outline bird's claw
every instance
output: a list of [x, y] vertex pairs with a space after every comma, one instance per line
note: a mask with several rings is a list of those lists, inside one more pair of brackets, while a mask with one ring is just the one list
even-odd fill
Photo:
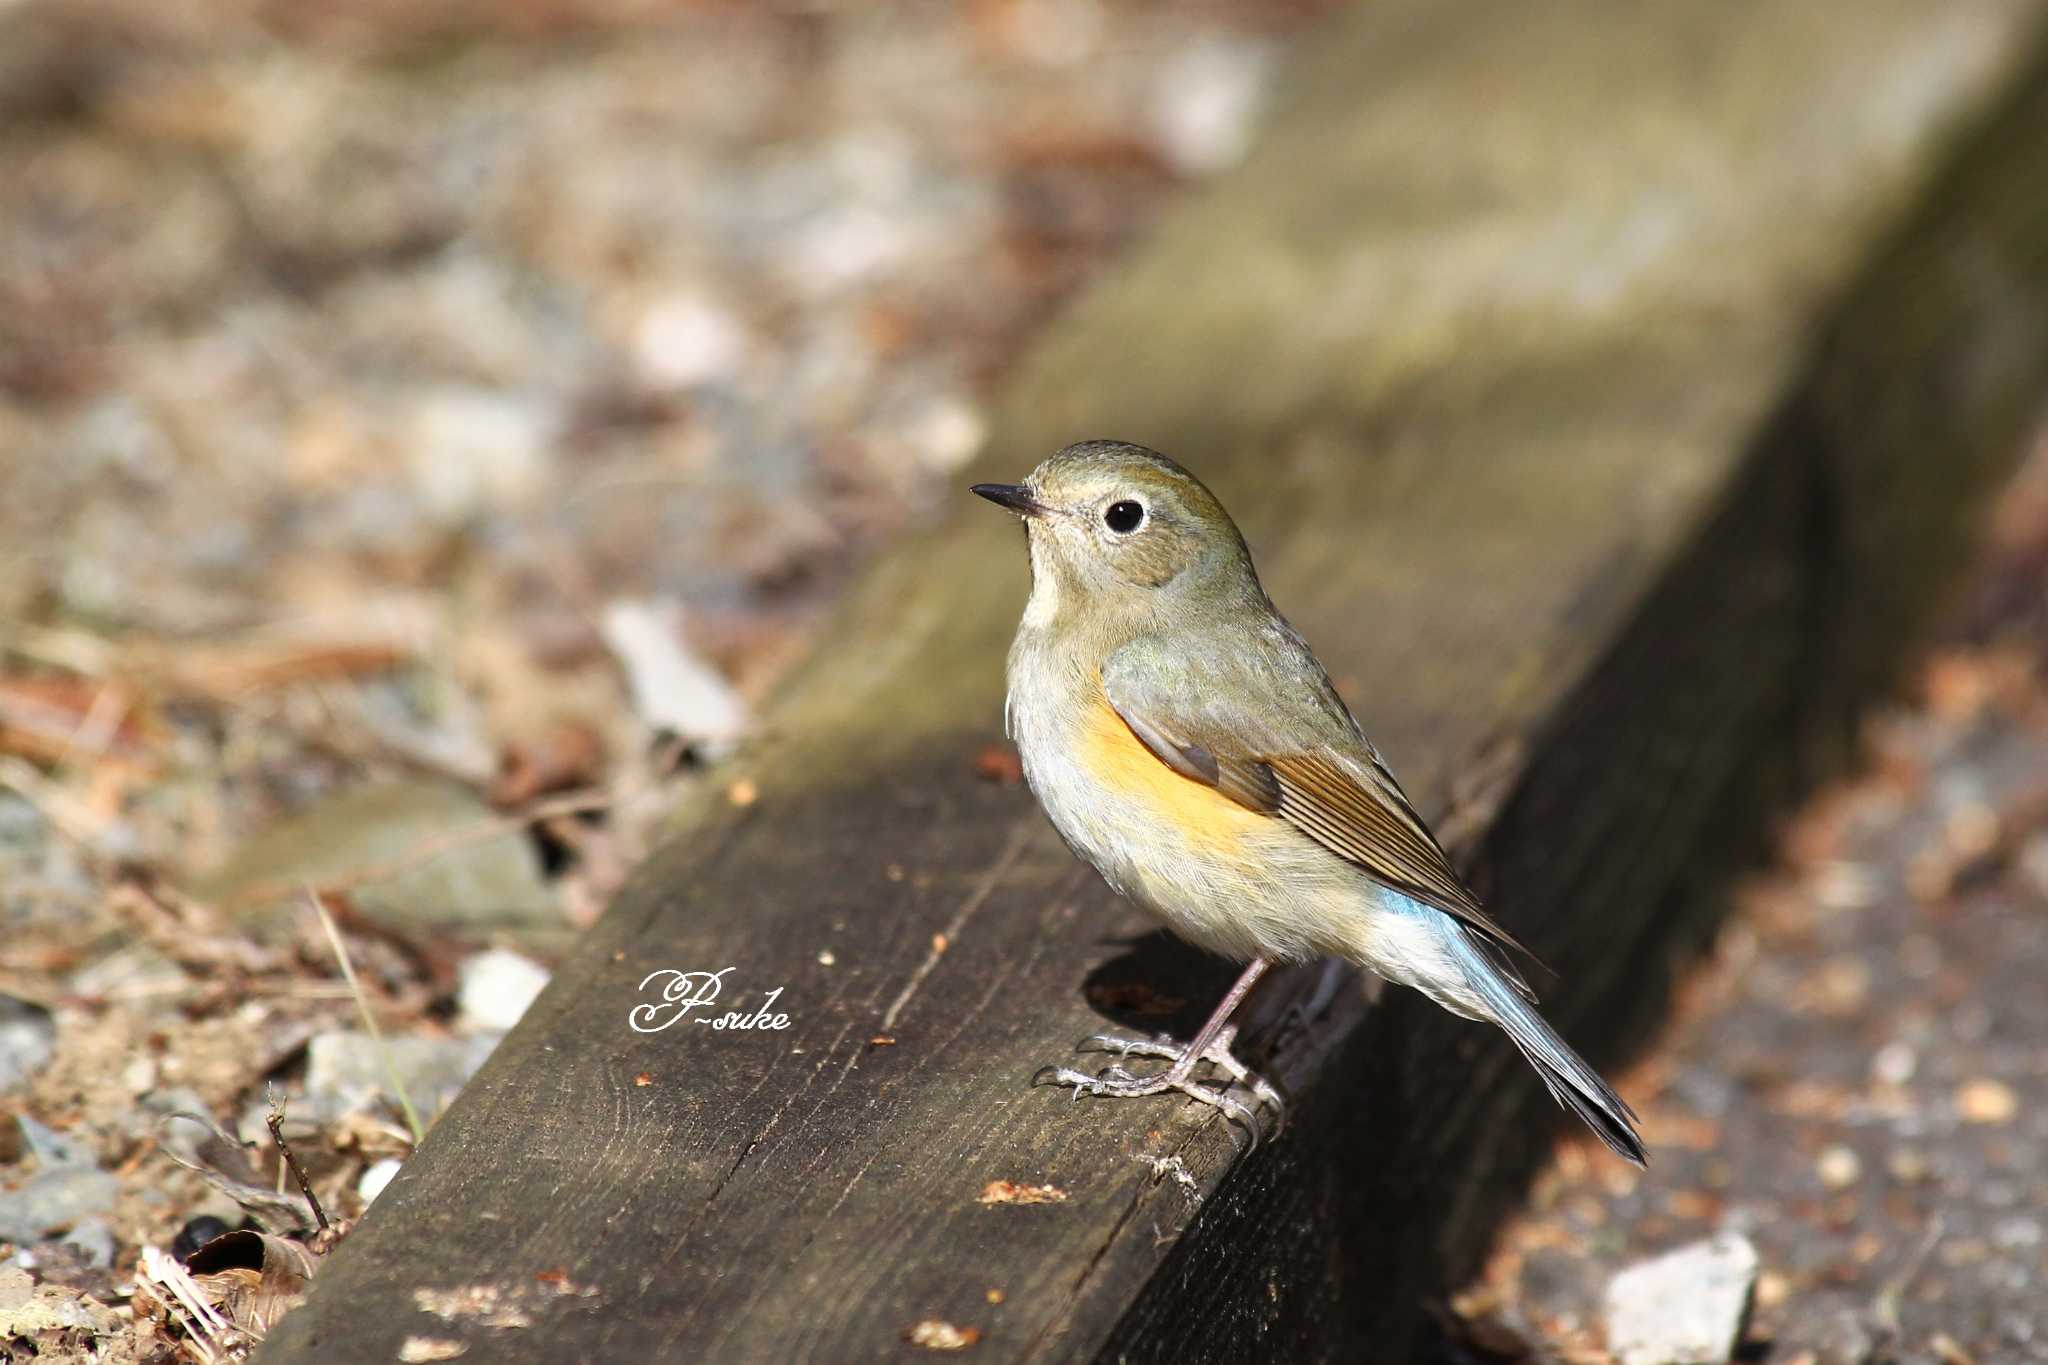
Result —
[[[1246, 1152], [1256, 1147], [1260, 1137], [1259, 1108], [1271, 1108], [1277, 1125], [1284, 1120], [1285, 1104], [1277, 1089], [1247, 1068], [1230, 1050], [1236, 1034], [1235, 1027], [1224, 1029], [1200, 1055], [1190, 1055], [1168, 1038], [1126, 1038], [1104, 1032], [1082, 1039], [1076, 1050], [1112, 1051], [1120, 1058], [1139, 1056], [1168, 1059], [1172, 1064], [1164, 1070], [1141, 1078], [1121, 1065], [1113, 1064], [1092, 1075], [1070, 1067], [1047, 1066], [1034, 1075], [1033, 1084], [1047, 1083], [1071, 1087], [1074, 1101], [1082, 1097], [1134, 1098], [1176, 1091], [1220, 1111], [1247, 1134]], [[1192, 1077], [1197, 1066], [1207, 1061], [1228, 1076], [1231, 1086], [1204, 1085]], [[1251, 1105], [1226, 1092], [1237, 1086], [1251, 1093]]]

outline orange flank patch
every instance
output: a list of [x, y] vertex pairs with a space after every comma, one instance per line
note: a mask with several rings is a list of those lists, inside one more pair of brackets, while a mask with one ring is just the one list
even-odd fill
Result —
[[1220, 860], [1240, 861], [1247, 857], [1246, 838], [1255, 831], [1270, 830], [1269, 818], [1246, 808], [1206, 784], [1181, 775], [1154, 755], [1136, 736], [1105, 698], [1091, 706], [1080, 737], [1080, 763], [1107, 789], [1129, 805], [1131, 815], [1179, 832], [1194, 850]]

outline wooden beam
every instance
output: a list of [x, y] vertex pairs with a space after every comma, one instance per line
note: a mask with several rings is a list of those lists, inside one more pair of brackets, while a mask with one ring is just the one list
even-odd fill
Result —
[[[1549, 1016], [1598, 1062], [1619, 1062], [1658, 1019], [1672, 966], [1710, 925], [1720, 889], [1773, 806], [1826, 761], [1966, 544], [1976, 501], [2021, 447], [2048, 380], [2048, 85], [2023, 60], [2039, 3], [1771, 0], [1616, 7], [1386, 0], [1341, 16], [1307, 46], [1255, 158], [1195, 202], [1048, 335], [1007, 395], [982, 477], [1013, 478], [1072, 438], [1121, 436], [1182, 457], [1240, 517], [1274, 597], [1304, 631], [1500, 917], [1561, 973], [1540, 985]], [[1001, 665], [1026, 580], [1016, 527], [963, 494], [938, 525], [875, 565], [764, 724], [770, 735], [704, 792], [269, 1341], [261, 1360], [392, 1359], [411, 1335], [472, 1342], [473, 1360], [834, 1361], [923, 1357], [949, 1323], [983, 1360], [1403, 1359], [1427, 1298], [1463, 1271], [1566, 1122], [1503, 1041], [1399, 991], [1374, 1004], [1355, 978], [1298, 973], [1264, 1002], [1272, 1074], [1295, 1098], [1291, 1126], [1244, 1159], [1215, 1115], [1174, 1100], [1076, 1104], [1027, 1080], [1109, 1019], [1187, 1028], [1230, 976], [1168, 948], [1068, 856], [1020, 788], [986, 781], [975, 759], [1000, 737]], [[776, 988], [787, 1031], [630, 1030], [641, 979], [661, 968], [726, 972], [720, 1006], [751, 1007]], [[983, 1201], [995, 1181], [1058, 1189], [1050, 1202]], [[493, 1310], [461, 1313], [431, 1294], [478, 1286]], [[743, 776], [759, 798], [734, 805], [725, 782]]]

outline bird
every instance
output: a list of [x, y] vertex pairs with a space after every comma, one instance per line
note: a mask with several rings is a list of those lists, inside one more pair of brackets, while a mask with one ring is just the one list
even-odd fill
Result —
[[1091, 439], [1058, 451], [1017, 484], [979, 483], [971, 491], [1018, 516], [1025, 529], [1032, 586], [1008, 658], [1004, 718], [1031, 792], [1065, 843], [1112, 887], [1198, 947], [1247, 965], [1189, 1043], [1098, 1034], [1082, 1043], [1170, 1063], [1149, 1076], [1115, 1064], [1097, 1073], [1049, 1066], [1037, 1078], [1090, 1096], [1137, 1097], [1176, 1091], [1218, 1108], [1258, 1137], [1253, 1107], [1197, 1077], [1206, 1062], [1278, 1112], [1280, 1095], [1234, 1056], [1232, 1014], [1270, 967], [1338, 957], [1421, 993], [1455, 1015], [1499, 1026], [1556, 1098], [1617, 1155], [1641, 1167], [1646, 1156], [1631, 1107], [1544, 1020], [1513, 955], [1533, 956], [1474, 896], [1311, 650], [1265, 594], [1242, 534], [1210, 489], [1168, 457], [1133, 443]]

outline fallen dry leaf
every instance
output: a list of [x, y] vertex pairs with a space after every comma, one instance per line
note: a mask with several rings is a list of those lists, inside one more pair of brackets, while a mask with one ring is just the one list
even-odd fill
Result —
[[1064, 1202], [1069, 1198], [1067, 1192], [1051, 1184], [1025, 1185], [1006, 1180], [993, 1180], [986, 1185], [977, 1200], [984, 1204], [1036, 1204]]
[[981, 1329], [972, 1326], [962, 1327], [937, 1319], [926, 1319], [912, 1326], [906, 1333], [906, 1339], [912, 1344], [932, 1350], [955, 1351], [971, 1347], [981, 1339]]
[[1006, 745], [990, 744], [979, 750], [974, 759], [974, 773], [983, 780], [1007, 786], [1017, 785], [1023, 778], [1021, 759], [1015, 749]]

